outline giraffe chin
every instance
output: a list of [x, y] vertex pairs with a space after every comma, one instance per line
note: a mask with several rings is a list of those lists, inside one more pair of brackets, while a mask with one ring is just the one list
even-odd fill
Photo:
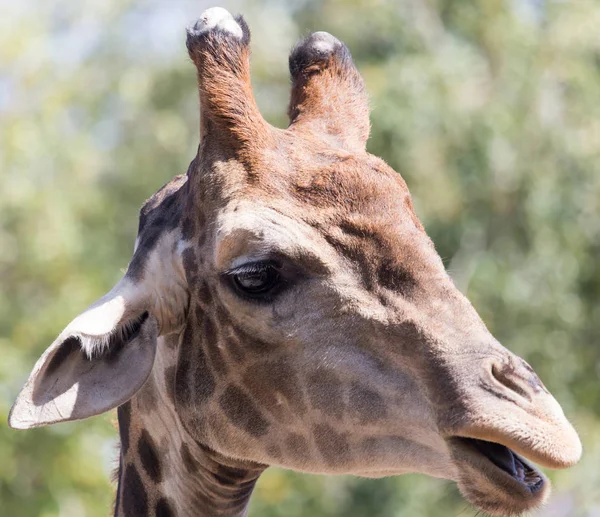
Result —
[[544, 504], [551, 491], [550, 482], [543, 473], [506, 446], [496, 443], [467, 438], [451, 438], [449, 442], [453, 459], [458, 471], [457, 484], [462, 495], [476, 507], [493, 516], [509, 516], [520, 515]]

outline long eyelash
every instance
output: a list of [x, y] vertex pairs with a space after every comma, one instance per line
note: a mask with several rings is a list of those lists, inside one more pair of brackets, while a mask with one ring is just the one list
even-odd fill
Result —
[[229, 275], [242, 274], [249, 274], [258, 273], [266, 270], [273, 266], [269, 263], [257, 262], [243, 265], [229, 270], [224, 273]]
[[119, 351], [123, 346], [137, 336], [142, 326], [149, 316], [147, 311], [134, 318], [127, 321], [120, 325], [111, 333], [101, 336], [95, 336], [79, 335], [76, 337], [80, 340], [80, 345], [89, 359], [98, 358], [107, 355], [113, 355]]
[[225, 271], [224, 274], [230, 276], [234, 275], [253, 274], [259, 273], [269, 269], [270, 268], [277, 268], [277, 264], [273, 262], [269, 261], [270, 262], [256, 262], [247, 264]]

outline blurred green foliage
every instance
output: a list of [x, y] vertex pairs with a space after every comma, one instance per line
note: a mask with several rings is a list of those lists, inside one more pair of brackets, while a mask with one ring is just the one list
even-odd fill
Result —
[[[327, 30], [348, 43], [373, 99], [371, 151], [385, 159], [407, 179], [419, 214], [460, 288], [468, 295], [496, 337], [532, 364], [581, 432], [585, 458], [573, 469], [553, 474], [556, 492], [539, 516], [597, 516], [600, 512], [600, 36], [600, 4], [594, 1], [502, 0], [338, 0], [326, 1], [242, 0], [223, 3], [231, 12], [243, 12], [253, 31], [253, 78], [259, 105], [270, 122], [283, 127], [288, 91], [287, 52], [299, 37], [313, 30]], [[10, 431], [5, 424], [9, 407], [38, 356], [73, 317], [117, 282], [131, 257], [140, 203], [171, 177], [186, 170], [196, 148], [198, 115], [194, 72], [185, 52], [183, 28], [210, 4], [188, 0], [134, 2], [130, 0], [40, 1], [3, 2], [0, 20], [0, 256], [0, 514], [13, 517], [104, 516], [109, 512], [112, 490], [108, 480], [115, 458], [116, 433], [108, 416], [26, 432]], [[305, 476], [271, 468], [261, 479], [251, 506], [251, 516], [440, 516], [474, 514], [451, 483], [415, 475], [374, 481], [355, 478]]]

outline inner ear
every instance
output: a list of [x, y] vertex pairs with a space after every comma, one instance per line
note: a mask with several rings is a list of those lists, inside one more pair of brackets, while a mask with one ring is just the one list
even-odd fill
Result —
[[[43, 404], [67, 391], [71, 387], [70, 383], [81, 377], [84, 372], [90, 371], [90, 365], [99, 361], [106, 365], [117, 364], [126, 345], [134, 340], [139, 334], [144, 323], [148, 318], [148, 312], [145, 311], [137, 317], [125, 322], [112, 333], [106, 336], [96, 336], [74, 335], [63, 341], [49, 359], [45, 367], [36, 378], [32, 394], [33, 401]], [[52, 383], [51, 387], [47, 383]]]
[[143, 386], [152, 369], [155, 355], [158, 327], [156, 318], [144, 312], [121, 325], [107, 336], [87, 336], [80, 334], [60, 336], [39, 360], [13, 407], [9, 419], [10, 426], [17, 428], [31, 428], [62, 421], [82, 419], [108, 411], [126, 402]]
[[90, 358], [104, 358], [108, 360], [117, 356], [120, 352], [125, 344], [131, 341], [137, 337], [140, 331], [142, 326], [148, 318], [149, 313], [146, 310], [139, 315], [126, 321], [120, 325], [111, 333], [99, 336], [93, 336], [82, 334], [76, 336], [80, 347], [86, 354]]

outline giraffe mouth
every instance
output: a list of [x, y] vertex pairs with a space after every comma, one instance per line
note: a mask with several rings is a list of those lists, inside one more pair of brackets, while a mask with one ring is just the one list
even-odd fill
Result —
[[509, 448], [501, 444], [478, 439], [462, 438], [457, 438], [469, 451], [485, 458], [497, 469], [507, 475], [532, 494], [535, 494], [541, 491], [545, 484], [545, 479], [541, 472], [531, 465]]

